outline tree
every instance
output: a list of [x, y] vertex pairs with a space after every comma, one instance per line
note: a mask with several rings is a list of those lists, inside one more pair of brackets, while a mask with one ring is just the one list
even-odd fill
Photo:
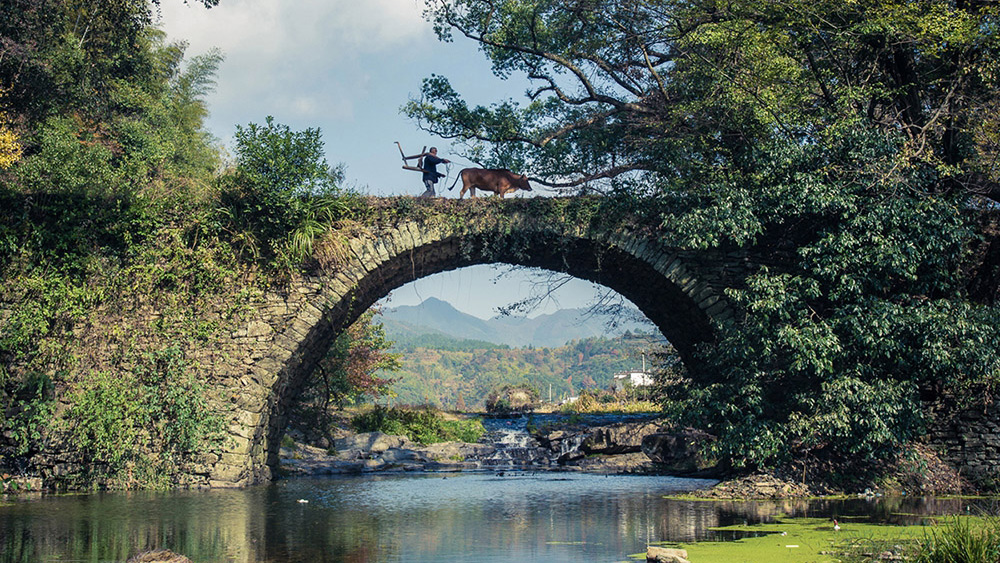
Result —
[[470, 157], [489, 164], [529, 170], [546, 186], [600, 189], [650, 221], [663, 222], [669, 244], [765, 254], [780, 246], [786, 256], [777, 266], [759, 268], [728, 296], [745, 314], [717, 327], [717, 341], [706, 345], [697, 369], [680, 389], [678, 414], [718, 435], [718, 452], [737, 467], [755, 468], [786, 460], [797, 451], [821, 449], [855, 459], [884, 454], [921, 431], [920, 391], [949, 392], [969, 401], [988, 396], [1000, 379], [998, 310], [967, 300], [968, 251], [978, 237], [973, 220], [982, 195], [999, 202], [996, 114], [999, 6], [981, 1], [860, 1], [705, 2], [681, 0], [528, 0], [499, 3], [477, 0], [433, 0], [427, 12], [442, 40], [457, 32], [479, 43], [501, 78], [518, 71], [536, 83], [524, 107], [512, 101], [471, 109], [441, 76], [431, 76], [404, 110], [428, 131], [463, 142]]
[[500, 77], [520, 71], [539, 86], [527, 94], [530, 102], [525, 108], [512, 101], [470, 108], [441, 76], [425, 79], [421, 99], [409, 103], [404, 110], [430, 132], [470, 143], [470, 155], [492, 164], [508, 164], [533, 171], [542, 178], [570, 178], [546, 184], [570, 187], [640, 172], [667, 183], [740, 166], [740, 158], [759, 141], [779, 139], [799, 143], [821, 143], [832, 127], [859, 122], [905, 138], [905, 156], [927, 167], [949, 167], [949, 185], [995, 195], [996, 114], [997, 6], [988, 2], [850, 2], [792, 0], [775, 4], [742, 0], [723, 4], [682, 0], [532, 0], [498, 3], [476, 0], [429, 0], [428, 14], [442, 40], [458, 33], [478, 42]]
[[394, 380], [376, 375], [381, 372], [398, 370], [400, 366], [400, 354], [389, 352], [392, 342], [387, 341], [383, 326], [373, 321], [378, 310], [371, 309], [339, 336], [317, 368], [328, 399], [341, 406], [348, 402], [364, 399], [375, 399], [387, 393]]
[[329, 229], [331, 224], [347, 210], [345, 193], [336, 185], [343, 180], [343, 167], [331, 167], [326, 161], [321, 131], [317, 127], [294, 132], [288, 125], [275, 123], [269, 115], [263, 126], [252, 123], [245, 127], [237, 126], [235, 151], [237, 159], [235, 171], [225, 179], [222, 198], [230, 232], [243, 238], [254, 256], [264, 255], [272, 258], [284, 255], [299, 261], [310, 256], [314, 238]]
[[295, 408], [292, 419], [292, 426], [300, 429], [308, 436], [330, 436], [333, 423], [330, 411], [331, 406], [341, 408], [350, 403], [376, 399], [389, 393], [389, 388], [395, 380], [379, 374], [395, 371], [401, 367], [400, 354], [389, 352], [392, 343], [386, 339], [383, 326], [375, 321], [377, 309], [371, 309], [336, 338], [307, 383]]

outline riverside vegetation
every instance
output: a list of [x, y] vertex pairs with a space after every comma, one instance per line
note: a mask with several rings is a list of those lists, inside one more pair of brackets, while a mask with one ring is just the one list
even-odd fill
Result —
[[[525, 72], [540, 84], [528, 104], [469, 108], [443, 77], [430, 77], [405, 111], [431, 132], [461, 140], [476, 161], [566, 180], [560, 185], [601, 194], [567, 201], [559, 212], [585, 222], [626, 216], [675, 246], [736, 249], [783, 237], [788, 269], [761, 268], [729, 296], [745, 314], [717, 326], [717, 337], [670, 383], [669, 415], [716, 436], [711, 453], [739, 471], [763, 470], [819, 455], [843, 475], [894, 456], [926, 429], [922, 400], [942, 396], [966, 406], [992, 400], [1000, 374], [1000, 312], [995, 305], [1000, 254], [993, 208], [1000, 192], [998, 6], [988, 2], [731, 2], [727, 4], [608, 0], [493, 2], [429, 3], [429, 13], [443, 39], [456, 31], [481, 43], [499, 76]], [[177, 468], [218, 437], [225, 412], [214, 412], [197, 356], [254, 297], [313, 267], [336, 267], [344, 234], [402, 210], [429, 220], [455, 220], [442, 202], [378, 202], [342, 188], [342, 170], [325, 161], [320, 130], [295, 131], [268, 118], [237, 128], [233, 162], [225, 163], [203, 123], [220, 54], [214, 51], [185, 60], [184, 45], [165, 43], [145, 2], [94, 3], [77, 0], [13, 0], [0, 6], [0, 333], [0, 445], [6, 472], [30, 472], [33, 456], [77, 449], [82, 462], [73, 486], [142, 487], [176, 485]], [[344, 335], [315, 385], [332, 402], [384, 388], [374, 368], [393, 363], [368, 321]], [[484, 202], [468, 213], [489, 213], [501, 202]]]
[[562, 400], [588, 390], [609, 389], [614, 373], [633, 370], [640, 364], [643, 353], [658, 354], [666, 361], [678, 361], [671, 348], [649, 343], [646, 338], [628, 334], [620, 338], [593, 337], [571, 342], [564, 346], [548, 348], [538, 347], [512, 348], [508, 346], [481, 341], [459, 340], [441, 335], [424, 334], [396, 339], [390, 351], [401, 354], [407, 359], [400, 367], [386, 376], [395, 380], [392, 386], [393, 400], [406, 404], [427, 404], [460, 410], [478, 410], [484, 407], [489, 394], [506, 385], [529, 385], [543, 399]]

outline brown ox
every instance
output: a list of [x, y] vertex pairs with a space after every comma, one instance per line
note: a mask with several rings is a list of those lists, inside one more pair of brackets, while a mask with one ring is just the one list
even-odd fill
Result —
[[475, 189], [494, 192], [501, 198], [506, 194], [519, 189], [526, 191], [532, 191], [526, 176], [522, 174], [517, 174], [505, 169], [488, 169], [468, 168], [462, 170], [449, 190], [453, 189], [461, 178], [463, 185], [459, 199], [463, 198], [466, 191], [470, 191], [470, 197], [475, 197]]

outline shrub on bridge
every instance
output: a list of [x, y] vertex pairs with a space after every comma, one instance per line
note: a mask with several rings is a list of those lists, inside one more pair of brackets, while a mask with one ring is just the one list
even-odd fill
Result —
[[264, 258], [267, 262], [286, 269], [311, 256], [315, 240], [330, 230], [335, 222], [347, 215], [351, 208], [350, 200], [353, 195], [337, 186], [344, 178], [342, 167], [331, 167], [325, 159], [321, 132], [317, 127], [295, 132], [286, 125], [276, 123], [269, 115], [263, 125], [251, 123], [244, 127], [238, 125], [235, 137], [237, 165], [232, 173], [222, 178], [220, 217], [229, 232], [252, 259]]

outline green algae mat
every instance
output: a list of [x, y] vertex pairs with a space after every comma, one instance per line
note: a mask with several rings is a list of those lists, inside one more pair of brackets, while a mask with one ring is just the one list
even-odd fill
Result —
[[[692, 543], [665, 542], [651, 544], [666, 547], [679, 547], [687, 550], [691, 563], [733, 563], [834, 562], [842, 560], [842, 554], [846, 551], [858, 552], [891, 549], [896, 545], [903, 545], [927, 538], [937, 526], [936, 521], [943, 524], [949, 517], [928, 518], [928, 526], [914, 525], [907, 526], [863, 523], [846, 520], [840, 521], [841, 530], [834, 530], [832, 521], [825, 518], [792, 518], [764, 524], [715, 527], [711, 530], [744, 538], [732, 541], [704, 541]], [[645, 553], [629, 556], [634, 559], [645, 560]]]

